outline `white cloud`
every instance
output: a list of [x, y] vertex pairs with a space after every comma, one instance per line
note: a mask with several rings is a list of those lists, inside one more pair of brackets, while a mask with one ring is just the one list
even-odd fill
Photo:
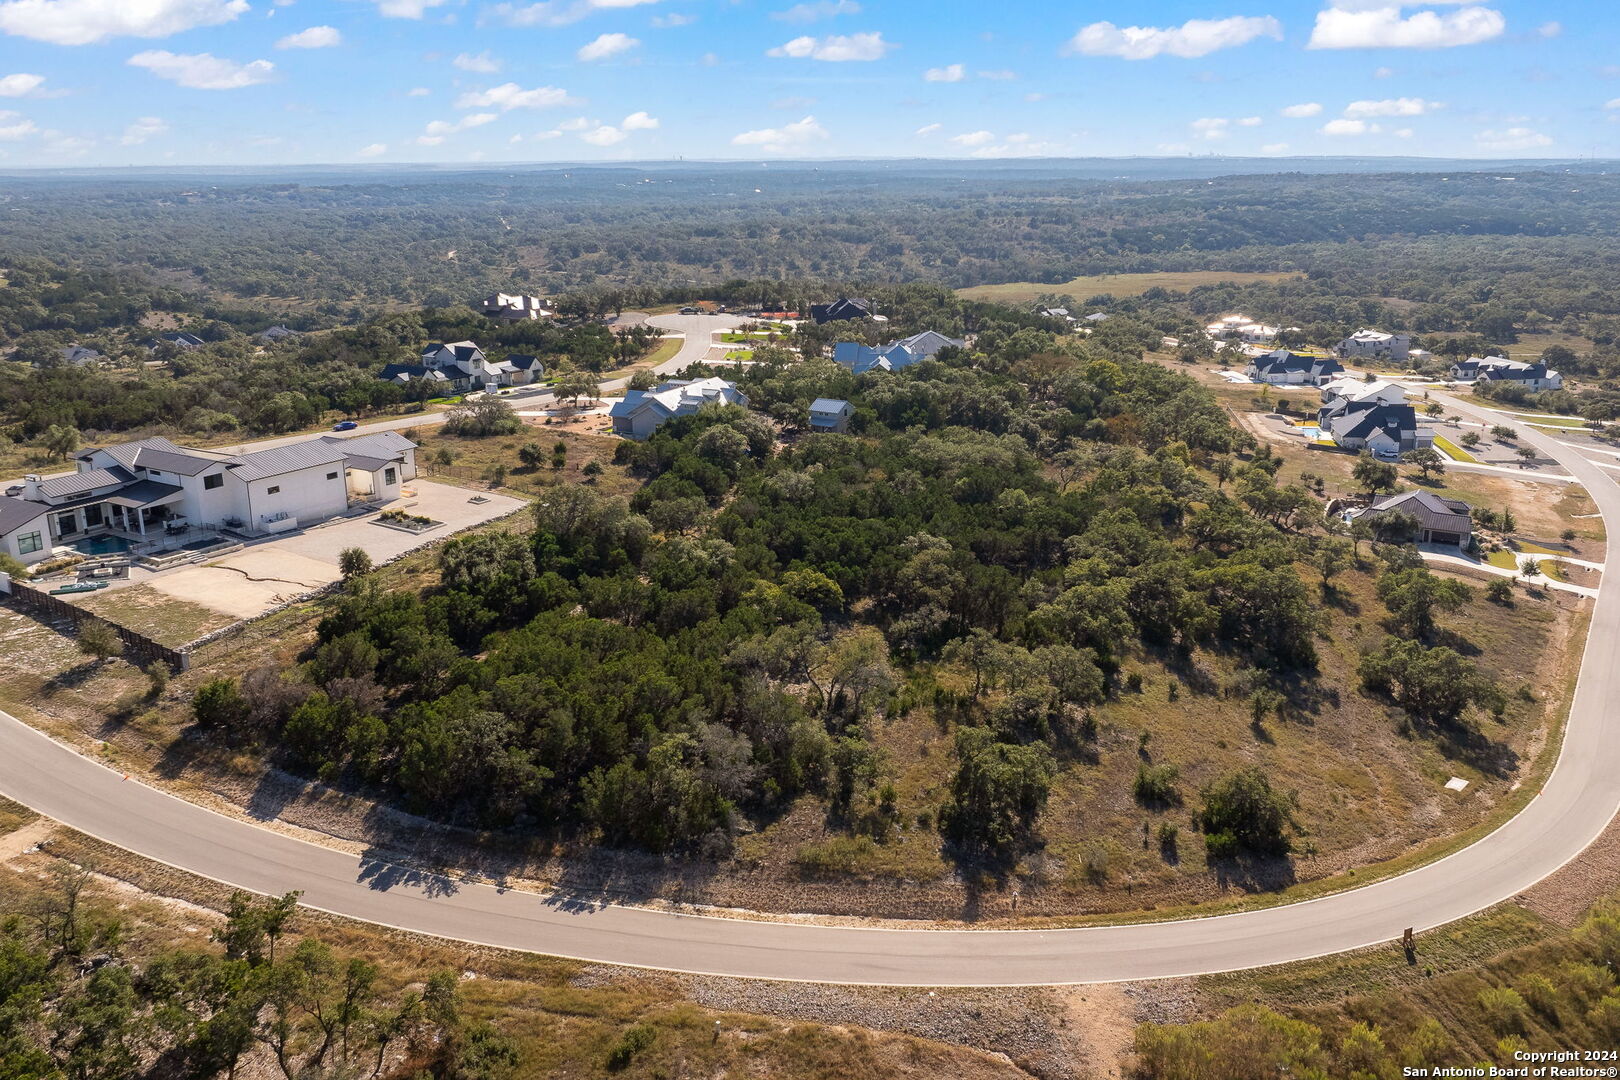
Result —
[[1026, 102], [1034, 103], [1046, 100], [1047, 96], [1045, 93], [1032, 91], [1023, 95]]
[[721, 62], [719, 55], [711, 51], [704, 53], [700, 59], [703, 66], [710, 67], [718, 66]]
[[383, 143], [373, 143], [365, 146], [356, 151], [356, 156], [366, 158], [379, 156], [387, 152], [388, 146]]
[[1266, 144], [1261, 147], [1261, 153], [1268, 155], [1282, 154], [1289, 149], [1289, 144], [1285, 142]]
[[957, 63], [941, 67], [927, 69], [924, 74], [924, 81], [953, 83], [962, 81], [966, 76], [964, 64]]
[[1392, 134], [1398, 138], [1407, 139], [1413, 137], [1415, 133], [1415, 129], [1408, 127], [1403, 127], [1393, 131]]
[[782, 21], [801, 23], [806, 23], [837, 16], [858, 14], [862, 10], [861, 5], [853, 0], [815, 0], [815, 2], [803, 2], [784, 10], [772, 13], [772, 18]]
[[1018, 79], [1017, 73], [1008, 69], [1000, 69], [998, 70], [982, 70], [977, 72], [978, 77], [982, 79], [994, 81], [1010, 81]]
[[1380, 66], [1373, 71], [1373, 78], [1383, 79], [1391, 77], [1395, 74], [1395, 70], [1391, 67], [1387, 66]]
[[830, 137], [829, 132], [810, 114], [799, 121], [776, 128], [764, 128], [741, 133], [733, 137], [731, 144], [741, 146], [758, 146], [770, 153], [784, 153]]
[[971, 152], [970, 157], [979, 159], [1038, 156], [1051, 153], [1059, 148], [1056, 143], [1036, 142], [1028, 133], [1015, 133], [1007, 136], [1000, 142], [977, 147]]
[[639, 111], [626, 116], [621, 122], [620, 126], [624, 131], [652, 130], [660, 127], [660, 122], [657, 118], [651, 117], [646, 111]]
[[121, 36], [152, 38], [162, 37], [198, 27], [224, 24], [250, 9], [246, 0], [75, 0], [8, 0], [0, 4], [0, 32], [61, 45], [86, 45]]
[[977, 147], [986, 145], [995, 141], [995, 135], [987, 129], [951, 136], [948, 141], [964, 147]]
[[123, 146], [138, 145], [169, 132], [169, 125], [163, 119], [156, 117], [142, 117], [127, 125], [119, 141]]
[[1435, 102], [1420, 98], [1403, 97], [1394, 99], [1353, 101], [1345, 107], [1343, 115], [1348, 118], [1419, 116], [1444, 107], [1444, 103]]
[[1065, 47], [1067, 52], [1090, 56], [1114, 56], [1129, 60], [1144, 60], [1164, 54], [1184, 58], [1202, 57], [1219, 50], [1243, 45], [1262, 37], [1282, 39], [1281, 23], [1272, 16], [1250, 17], [1236, 16], [1217, 20], [1193, 19], [1179, 26], [1162, 28], [1133, 26], [1122, 28], [1105, 21], [1091, 24], [1078, 31]]
[[408, 91], [406, 96], [411, 97], [423, 97], [430, 96], [432, 92], [428, 87], [415, 87]]
[[579, 49], [576, 54], [578, 60], [588, 62], [606, 59], [632, 49], [640, 44], [639, 40], [622, 33], [602, 33], [592, 41]]
[[584, 141], [593, 145], [604, 147], [615, 145], [625, 140], [628, 136], [626, 132], [612, 125], [601, 125], [589, 131], [581, 133], [580, 138]]
[[1260, 126], [1263, 122], [1261, 117], [1257, 116], [1238, 118], [1236, 122], [1239, 126], [1248, 127]]
[[1377, 133], [1380, 129], [1379, 125], [1359, 119], [1335, 119], [1327, 122], [1321, 129], [1322, 133], [1329, 136], [1355, 136], [1372, 133]]
[[883, 40], [881, 32], [865, 32], [848, 35], [831, 35], [821, 39], [805, 35], [767, 51], [766, 55], [773, 57], [802, 58], [832, 62], [859, 61], [877, 61], [896, 46]]
[[1309, 118], [1320, 114], [1323, 110], [1321, 103], [1310, 102], [1291, 105], [1280, 110], [1281, 115], [1291, 118]]
[[586, 130], [591, 126], [591, 122], [583, 117], [578, 117], [562, 122], [557, 125], [557, 130], [561, 132], [577, 131]]
[[0, 77], [0, 97], [16, 97], [45, 96], [40, 89], [45, 81], [45, 77], [36, 74], [17, 73]]
[[377, 0], [378, 12], [383, 16], [393, 18], [422, 19], [427, 10], [444, 4], [447, 0]]
[[0, 141], [14, 141], [38, 133], [39, 130], [33, 122], [14, 111], [0, 110]]
[[177, 54], [162, 50], [148, 50], [130, 57], [127, 64], [144, 68], [156, 76], [191, 89], [218, 90], [236, 89], [269, 82], [274, 76], [274, 64], [264, 60], [255, 60], [244, 64], [207, 54]]
[[464, 52], [457, 55], [451, 61], [452, 65], [460, 70], [476, 73], [486, 74], [499, 72], [504, 65], [502, 61], [494, 57], [487, 49], [477, 54], [472, 54]]
[[321, 25], [313, 27], [281, 38], [276, 43], [277, 49], [316, 49], [339, 46], [342, 42], [341, 33], [333, 27]]
[[544, 0], [530, 4], [499, 3], [487, 9], [483, 18], [513, 26], [548, 26], [553, 27], [569, 25], [602, 11], [632, 8], [658, 2], [658, 0]]
[[461, 109], [494, 107], [506, 111], [518, 108], [546, 108], [578, 103], [564, 89], [548, 86], [525, 90], [513, 81], [485, 90], [464, 92], [456, 101], [456, 107]]
[[1198, 118], [1190, 123], [1189, 127], [1201, 137], [1207, 140], [1218, 140], [1226, 137], [1229, 133], [1230, 119], [1221, 117]]
[[1559, 36], [1563, 33], [1563, 28], [1561, 23], [1557, 21], [1549, 21], [1538, 27], [1536, 32], [1540, 37], [1547, 38], [1554, 38]]
[[493, 113], [479, 113], [466, 116], [454, 122], [439, 120], [429, 122], [424, 129], [424, 133], [415, 140], [420, 145], [433, 146], [444, 142], [446, 137], [461, 131], [486, 125], [498, 119], [498, 115]]
[[1609, 99], [1604, 105], [1603, 108], [1607, 110], [1615, 110], [1620, 109], [1620, 98]]
[[941, 130], [943, 126], [941, 123], [935, 122], [923, 126], [917, 129], [914, 133], [915, 136], [925, 136], [933, 134]]
[[1540, 148], [1552, 145], [1554, 140], [1549, 136], [1525, 127], [1511, 127], [1501, 130], [1485, 130], [1475, 136], [1475, 143], [1482, 149], [1497, 151], [1516, 151]]
[[1315, 49], [1386, 48], [1444, 48], [1476, 44], [1499, 36], [1505, 31], [1506, 21], [1499, 11], [1481, 6], [1468, 6], [1449, 13], [1425, 10], [1404, 17], [1400, 4], [1391, 2], [1378, 6], [1341, 4], [1319, 11], [1307, 48]]
[[797, 110], [806, 109], [817, 104], [818, 98], [796, 95], [773, 99], [770, 103], [771, 107], [776, 109]]
[[671, 14], [653, 17], [650, 24], [656, 28], [678, 28], [690, 25], [697, 21], [697, 17], [689, 14], [671, 13]]

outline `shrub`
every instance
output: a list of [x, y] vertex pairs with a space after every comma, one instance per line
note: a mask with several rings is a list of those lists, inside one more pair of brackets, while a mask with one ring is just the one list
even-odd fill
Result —
[[1291, 849], [1289, 833], [1294, 824], [1293, 811], [1296, 800], [1293, 795], [1273, 789], [1265, 772], [1260, 767], [1250, 767], [1217, 780], [1203, 790], [1205, 807], [1200, 816], [1200, 823], [1206, 835], [1206, 845], [1212, 858], [1225, 858], [1241, 853], [1278, 856], [1287, 854]]
[[1493, 987], [1481, 991], [1476, 998], [1481, 1012], [1492, 1029], [1501, 1034], [1522, 1034], [1525, 1030], [1527, 1014], [1525, 1001], [1517, 991], [1506, 987]]
[[232, 728], [246, 720], [249, 710], [249, 704], [241, 694], [235, 681], [229, 678], [219, 678], [204, 684], [197, 692], [193, 702], [194, 719], [200, 726], [218, 729]]
[[122, 642], [111, 625], [103, 621], [96, 619], [87, 621], [79, 627], [78, 644], [79, 651], [100, 661], [119, 654], [122, 650]]
[[342, 578], [346, 581], [367, 573], [373, 569], [373, 561], [369, 555], [364, 549], [357, 547], [349, 547], [342, 550], [339, 557], [339, 567]]
[[611, 1071], [621, 1071], [629, 1066], [634, 1058], [652, 1046], [656, 1038], [656, 1030], [649, 1025], [637, 1024], [626, 1030], [610, 1051], [606, 1061], [606, 1067]]
[[1132, 792], [1139, 803], [1150, 806], [1170, 805], [1180, 800], [1175, 784], [1179, 778], [1179, 771], [1175, 766], [1167, 764], [1151, 765], [1139, 764]]

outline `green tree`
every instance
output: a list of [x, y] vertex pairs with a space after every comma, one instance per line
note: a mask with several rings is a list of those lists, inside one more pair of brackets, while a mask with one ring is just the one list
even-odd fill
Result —
[[1374, 495], [1381, 491], [1393, 491], [1398, 481], [1397, 470], [1393, 464], [1381, 462], [1368, 453], [1363, 453], [1358, 459], [1352, 470], [1352, 478], [1361, 488]]
[[51, 424], [42, 437], [42, 445], [54, 457], [64, 460], [80, 448], [82, 440], [79, 430], [71, 425], [63, 425]]
[[965, 853], [1001, 862], [1014, 857], [1031, 834], [1048, 797], [1055, 766], [1049, 751], [1041, 744], [1023, 746], [999, 741], [993, 732], [984, 728], [964, 728], [957, 732], [955, 747], [958, 764], [949, 799], [940, 810], [940, 831]]
[[1430, 447], [1421, 447], [1404, 455], [1407, 463], [1413, 465], [1417, 468], [1422, 479], [1427, 482], [1445, 473], [1445, 466], [1444, 459], [1437, 451]]
[[226, 677], [222, 677], [210, 681], [199, 687], [193, 700], [193, 712], [196, 723], [205, 728], [232, 730], [245, 722], [249, 713], [249, 704], [240, 692], [236, 680]]
[[1390, 612], [1392, 626], [1400, 633], [1410, 638], [1427, 639], [1436, 631], [1435, 617], [1438, 613], [1453, 612], [1460, 609], [1472, 596], [1471, 590], [1459, 581], [1439, 577], [1420, 566], [1386, 571], [1378, 580], [1377, 593]]
[[1254, 766], [1226, 775], [1203, 789], [1204, 808], [1199, 817], [1211, 858], [1223, 858], [1243, 853], [1268, 856], [1286, 855], [1291, 849], [1290, 833], [1294, 823], [1295, 795], [1274, 790], [1264, 768]]
[[343, 580], [347, 582], [370, 572], [373, 568], [373, 561], [368, 552], [359, 547], [348, 547], [341, 551], [339, 557], [339, 567]]
[[1388, 638], [1380, 650], [1364, 656], [1357, 669], [1364, 689], [1388, 697], [1418, 719], [1435, 724], [1448, 724], [1456, 721], [1468, 706], [1477, 705], [1495, 712], [1506, 704], [1497, 686], [1470, 661], [1444, 646], [1426, 647], [1419, 642]]

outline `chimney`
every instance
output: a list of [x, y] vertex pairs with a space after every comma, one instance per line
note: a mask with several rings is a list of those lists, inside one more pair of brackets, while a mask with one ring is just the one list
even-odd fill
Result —
[[24, 490], [21, 498], [30, 501], [42, 501], [39, 492], [40, 477], [36, 474], [29, 474], [24, 476]]

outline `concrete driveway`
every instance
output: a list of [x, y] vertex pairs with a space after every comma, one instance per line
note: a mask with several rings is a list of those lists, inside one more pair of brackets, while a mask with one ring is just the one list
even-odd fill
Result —
[[251, 618], [308, 591], [338, 580], [340, 552], [353, 546], [363, 549], [379, 564], [421, 546], [512, 512], [524, 505], [524, 500], [416, 479], [409, 486], [416, 494], [391, 506], [443, 522], [441, 526], [419, 535], [379, 525], [376, 515], [328, 522], [285, 537], [263, 541], [217, 560], [148, 575], [132, 574], [131, 584], [147, 584], [160, 592], [239, 618]]

